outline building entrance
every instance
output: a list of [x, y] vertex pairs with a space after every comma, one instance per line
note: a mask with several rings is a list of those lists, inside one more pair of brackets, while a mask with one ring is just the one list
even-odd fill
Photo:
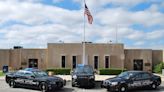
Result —
[[136, 59], [132, 62], [134, 63], [133, 68], [134, 66], [134, 70], [143, 70], [143, 60], [141, 59]]
[[29, 59], [29, 68], [38, 68], [38, 59]]

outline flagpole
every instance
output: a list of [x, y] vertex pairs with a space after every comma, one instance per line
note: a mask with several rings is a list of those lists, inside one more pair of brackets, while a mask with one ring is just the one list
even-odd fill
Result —
[[83, 11], [84, 15], [84, 21], [83, 19], [84, 24], [84, 28], [83, 39], [83, 44], [82, 42], [83, 46], [83, 64], [86, 64], [85, 59], [85, 25], [86, 27], [85, 22], [85, 0], [84, 1], [84, 13]]

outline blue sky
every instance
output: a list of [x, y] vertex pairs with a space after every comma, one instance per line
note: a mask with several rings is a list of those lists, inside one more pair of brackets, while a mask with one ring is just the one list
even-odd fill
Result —
[[[11, 48], [16, 45], [21, 45], [26, 48], [45, 48], [47, 45], [47, 43], [57, 43], [61, 40], [66, 43], [75, 42], [81, 42], [83, 37], [83, 0], [0, 0], [0, 48]], [[106, 43], [111, 40], [114, 44], [116, 41], [116, 28], [118, 32], [118, 43], [125, 43], [125, 48], [135, 48], [160, 49], [164, 49], [164, 1], [162, 0], [86, 0], [89, 9], [94, 19], [93, 23], [92, 25], [88, 24], [86, 19], [86, 40], [91, 41], [95, 43]]]

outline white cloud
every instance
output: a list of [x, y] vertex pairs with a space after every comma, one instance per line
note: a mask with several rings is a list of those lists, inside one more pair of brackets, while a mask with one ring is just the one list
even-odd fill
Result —
[[[31, 0], [19, 2], [21, 0], [0, 0], [0, 20], [2, 24], [7, 22], [11, 20], [18, 21], [22, 23], [28, 25], [16, 24], [12, 25], [5, 28], [0, 28], [0, 36], [3, 35], [2, 39], [0, 41], [0, 48], [10, 48], [14, 45], [22, 45], [26, 47], [46, 47], [48, 42], [58, 42], [61, 40], [65, 42], [81, 42], [83, 35], [83, 9], [79, 10], [70, 10], [53, 6], [45, 5], [41, 3], [35, 3], [41, 0]], [[108, 8], [102, 9], [102, 6], [109, 4], [109, 3], [129, 5], [135, 5], [141, 2], [144, 2], [144, 0], [133, 0], [135, 1], [129, 0], [97, 0], [95, 3], [95, 0], [88, 0], [87, 2], [90, 9], [94, 18], [94, 22], [93, 25], [89, 25], [86, 22], [86, 40], [96, 42], [107, 42], [110, 40], [115, 43], [116, 29], [116, 25], [118, 25], [118, 36], [119, 42], [124, 42], [124, 38], [135, 42], [133, 47], [139, 47], [144, 45], [148, 42], [157, 42], [161, 39], [164, 39], [164, 30], [162, 29], [158, 30], [154, 30], [150, 32], [146, 32], [143, 30], [136, 30], [129, 27], [131, 24], [138, 23], [144, 25], [148, 27], [159, 24], [163, 26], [164, 22], [164, 14], [159, 12], [156, 5], [152, 5], [148, 10], [142, 11], [133, 12], [121, 7], [113, 8]], [[152, 45], [148, 44], [151, 47], [156, 47], [153, 43]], [[100, 9], [95, 7], [100, 7], [101, 11], [97, 10]]]

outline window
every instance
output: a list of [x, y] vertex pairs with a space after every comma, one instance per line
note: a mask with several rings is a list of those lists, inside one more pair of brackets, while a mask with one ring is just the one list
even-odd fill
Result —
[[29, 72], [25, 72], [24, 75], [24, 76], [29, 77], [34, 76], [34, 74]]
[[61, 60], [62, 60], [61, 64], [63, 69], [64, 67], [65, 69], [65, 56], [62, 56]]
[[150, 74], [146, 73], [143, 73], [142, 76], [143, 79], [147, 79], [150, 78]]
[[72, 68], [76, 68], [76, 58], [77, 60], [76, 56], [73, 56], [72, 59]]
[[135, 64], [133, 66], [134, 70], [143, 70], [143, 60], [141, 59], [134, 59], [133, 63]]
[[141, 74], [137, 74], [134, 78], [136, 79], [134, 80], [138, 80], [142, 79], [142, 75]]
[[105, 68], [109, 68], [109, 56], [105, 56]]
[[98, 69], [98, 56], [94, 56], [94, 69]]

